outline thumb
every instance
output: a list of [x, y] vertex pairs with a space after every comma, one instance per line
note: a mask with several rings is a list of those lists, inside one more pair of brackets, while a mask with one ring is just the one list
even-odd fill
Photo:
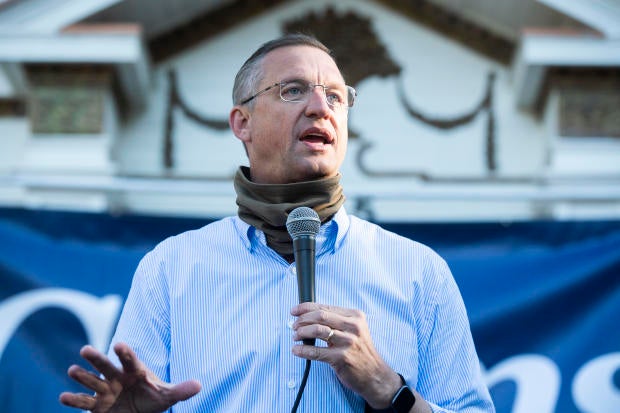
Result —
[[174, 400], [175, 404], [177, 402], [186, 400], [197, 394], [201, 389], [201, 384], [196, 380], [190, 380], [174, 385], [170, 390], [170, 397]]

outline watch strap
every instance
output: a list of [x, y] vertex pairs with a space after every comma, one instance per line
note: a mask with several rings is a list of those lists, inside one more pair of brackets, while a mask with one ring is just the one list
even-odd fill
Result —
[[389, 407], [385, 409], [373, 409], [367, 402], [365, 405], [365, 413], [408, 413], [411, 408], [415, 403], [415, 396], [407, 384], [404, 378], [401, 374], [398, 374], [401, 379], [402, 386], [400, 387], [394, 396]]

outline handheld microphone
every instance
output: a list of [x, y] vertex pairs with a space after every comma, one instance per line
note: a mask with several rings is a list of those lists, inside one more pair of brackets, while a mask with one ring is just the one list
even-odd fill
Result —
[[[297, 207], [288, 216], [286, 223], [287, 230], [293, 241], [294, 258], [296, 263], [296, 271], [298, 283], [299, 302], [315, 302], [315, 253], [316, 237], [319, 231], [320, 225], [320, 220], [318, 215], [313, 209], [306, 207]], [[304, 344], [311, 345], [315, 345], [315, 339], [303, 339]]]

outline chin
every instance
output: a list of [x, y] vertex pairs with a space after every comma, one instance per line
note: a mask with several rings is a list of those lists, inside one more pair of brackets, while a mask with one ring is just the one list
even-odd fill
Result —
[[338, 173], [338, 168], [332, 163], [320, 162], [316, 162], [316, 160], [309, 160], [298, 165], [294, 174], [289, 175], [291, 182], [297, 182], [317, 180], [334, 176]]
[[313, 181], [327, 178], [332, 177], [336, 175], [336, 172], [317, 172], [312, 174], [307, 174], [304, 179], [303, 177], [300, 181]]

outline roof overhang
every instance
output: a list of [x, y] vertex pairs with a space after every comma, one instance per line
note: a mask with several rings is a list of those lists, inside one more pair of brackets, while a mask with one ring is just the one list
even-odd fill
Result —
[[605, 38], [593, 33], [564, 33], [556, 31], [526, 30], [522, 35], [520, 45], [514, 61], [514, 81], [517, 105], [522, 108], [532, 108], [536, 102], [543, 86], [546, 72], [551, 67], [620, 67], [620, 38]]
[[51, 2], [36, 0], [10, 0], [1, 5], [2, 11], [0, 15], [0, 35], [12, 35], [24, 33], [51, 34], [58, 32], [69, 25], [74, 24], [93, 14], [123, 1], [124, 0], [55, 0]]
[[616, 0], [537, 0], [541, 3], [573, 18], [589, 26], [598, 31], [608, 38], [620, 38], [620, 3]]
[[84, 25], [72, 26], [59, 33], [45, 34], [32, 33], [13, 35], [0, 34], [0, 63], [13, 86], [15, 95], [22, 95], [27, 87], [23, 73], [23, 65], [36, 63], [51, 64], [106, 64], [114, 67], [124, 96], [132, 107], [141, 107], [146, 101], [150, 80], [150, 65], [147, 51], [143, 41], [139, 25], [126, 24], [124, 25]]

